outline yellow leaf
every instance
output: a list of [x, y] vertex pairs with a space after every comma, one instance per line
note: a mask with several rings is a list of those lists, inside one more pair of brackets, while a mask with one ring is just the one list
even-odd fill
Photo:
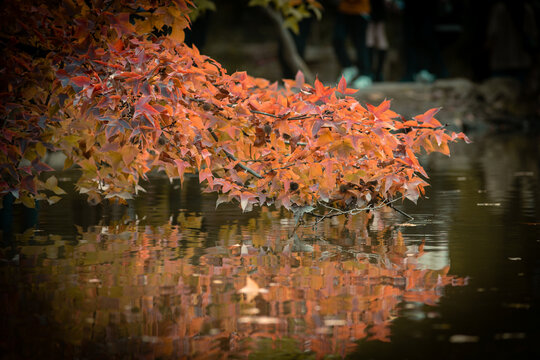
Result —
[[312, 179], [317, 179], [323, 176], [323, 173], [321, 164], [317, 163], [313, 163], [315, 164], [311, 164], [309, 168], [309, 177]]
[[294, 18], [296, 17], [290, 16], [292, 17], [288, 17], [284, 22], [285, 26], [291, 29], [295, 34], [299, 34], [299, 30], [298, 19]]
[[23, 195], [22, 195], [20, 199], [21, 201], [26, 207], [31, 208], [35, 208], [35, 203], [34, 199], [29, 196], [30, 195], [25, 194]]
[[42, 158], [45, 157], [47, 151], [44, 145], [40, 142], [38, 142], [35, 147], [37, 152]]
[[137, 21], [135, 25], [136, 31], [139, 34], [147, 34], [151, 32], [153, 26], [150, 20], [146, 19], [145, 20], [139, 21]]
[[97, 172], [97, 167], [93, 158], [89, 158], [91, 159], [86, 159], [79, 162], [79, 166], [84, 170], [88, 172], [95, 173]]
[[66, 170], [72, 167], [73, 165], [73, 159], [69, 157], [67, 157], [64, 162], [64, 170]]
[[57, 188], [58, 182], [57, 178], [53, 175], [54, 176], [50, 176], [46, 181], [45, 185], [45, 189], [53, 191], [53, 190], [56, 186]]
[[363, 170], [358, 170], [353, 172], [344, 174], [344, 176], [343, 178], [350, 183], [359, 184], [361, 179], [366, 176], [366, 172]]
[[170, 37], [174, 40], [180, 42], [184, 42], [185, 35], [184, 32], [184, 28], [185, 28], [187, 24], [186, 20], [182, 17], [183, 18], [176, 18], [172, 26], [172, 31]]
[[110, 193], [105, 196], [105, 199], [109, 199], [115, 197], [125, 200], [133, 199], [133, 197], [130, 193], [126, 192], [119, 192], [117, 193]]
[[330, 131], [327, 129], [323, 131], [320, 131], [320, 134], [317, 141], [317, 145], [322, 147], [323, 146], [334, 141], [334, 137], [332, 135], [331, 131]]
[[175, 18], [181, 18], [182, 16], [182, 15], [181, 11], [177, 8], [173, 6], [169, 6], [167, 9], [167, 12], [172, 16]]
[[48, 198], [47, 197], [47, 202], [51, 205], [56, 203], [61, 200], [61, 197], [57, 196], [52, 196]]
[[165, 23], [164, 18], [163, 16], [157, 16], [153, 15], [155, 16], [150, 17], [152, 25], [157, 29], [160, 30], [162, 29], [163, 25], [170, 25]]
[[108, 155], [110, 162], [109, 162], [111, 165], [114, 171], [117, 171], [118, 168], [123, 159], [123, 157], [121, 153], [120, 152], [112, 151], [108, 153]]
[[329, 151], [335, 154], [339, 157], [345, 158], [345, 157], [349, 156], [352, 151], [354, 151], [354, 147], [349, 139], [344, 139], [330, 147]]
[[51, 189], [56, 195], [62, 195], [67, 193], [64, 190], [57, 186], [55, 186], [55, 187]]
[[139, 151], [136, 147], [132, 146], [125, 146], [121, 148], [121, 150], [122, 158], [125, 164], [129, 166], [131, 163], [136, 157], [139, 152]]

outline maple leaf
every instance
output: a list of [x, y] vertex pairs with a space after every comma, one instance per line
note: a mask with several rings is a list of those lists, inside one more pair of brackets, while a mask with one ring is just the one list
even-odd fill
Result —
[[343, 94], [348, 95], [356, 93], [359, 90], [348, 88], [347, 87], [347, 86], [345, 78], [342, 76], [338, 84], [337, 90]]
[[72, 82], [76, 85], [80, 87], [84, 87], [90, 85], [91, 82], [89, 77], [83, 76], [74, 76], [76, 77], [71, 77], [70, 80]]
[[420, 126], [431, 127], [440, 127], [441, 123], [433, 117], [436, 114], [440, 111], [440, 108], [434, 108], [425, 112], [424, 114], [415, 116], [414, 119], [421, 123], [422, 125]]

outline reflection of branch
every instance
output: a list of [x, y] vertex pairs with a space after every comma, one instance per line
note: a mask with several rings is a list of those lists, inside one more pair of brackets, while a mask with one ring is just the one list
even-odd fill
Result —
[[391, 204], [388, 204], [389, 207], [401, 214], [407, 217], [411, 220], [415, 219], [414, 218], [408, 214], [401, 210], [395, 207], [394, 206], [394, 205], [390, 203]]
[[361, 208], [355, 208], [347, 210], [344, 210], [333, 207], [323, 202], [319, 201], [318, 202], [320, 205], [330, 210], [327, 214], [322, 214], [311, 212], [305, 212], [308, 214], [314, 216], [318, 218], [315, 224], [317, 224], [325, 219], [330, 218], [337, 216], [344, 215], [356, 215], [362, 212], [367, 211], [376, 210], [388, 206], [413, 220], [411, 216], [394, 207], [393, 203], [403, 198], [403, 196], [389, 201], [384, 201], [377, 205], [373, 206], [369, 206]]

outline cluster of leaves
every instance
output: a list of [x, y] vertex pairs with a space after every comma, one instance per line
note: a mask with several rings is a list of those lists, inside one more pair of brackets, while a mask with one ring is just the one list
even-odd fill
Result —
[[300, 72], [294, 80], [286, 80], [283, 88], [240, 72], [229, 75], [216, 61], [183, 44], [183, 29], [189, 25], [190, 0], [151, 1], [61, 0], [55, 5], [14, 1], [6, 6], [6, 13], [21, 20], [2, 24], [0, 38], [3, 47], [0, 116], [2, 123], [0, 131], [0, 195], [10, 193], [30, 207], [35, 199], [57, 200], [49, 192], [61, 193], [53, 181], [40, 181], [40, 173], [51, 169], [43, 160], [48, 152], [61, 151], [67, 156], [65, 167], [77, 166], [82, 171], [76, 187], [87, 194], [91, 203], [98, 203], [104, 198], [128, 199], [142, 189], [140, 182], [152, 171], [164, 171], [171, 179], [184, 177], [186, 173], [196, 173], [206, 190], [220, 193], [218, 203], [237, 200], [246, 212], [256, 205], [276, 204], [292, 210], [322, 203], [335, 209], [367, 209], [403, 196], [415, 202], [427, 184], [421, 176], [428, 177], [415, 156], [421, 149], [449, 154], [448, 143], [459, 138], [467, 140], [464, 134], [448, 134], [435, 118], [436, 108], [407, 121], [391, 110], [389, 100], [377, 106], [362, 106], [350, 95], [354, 93], [342, 79], [336, 88], [326, 87], [319, 81], [306, 85]]

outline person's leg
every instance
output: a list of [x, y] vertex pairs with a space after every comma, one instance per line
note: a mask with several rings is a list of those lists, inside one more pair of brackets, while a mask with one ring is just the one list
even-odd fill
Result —
[[377, 60], [375, 68], [375, 81], [383, 81], [383, 72], [384, 64], [388, 47], [389, 47], [388, 42], [386, 35], [384, 22], [376, 22], [375, 26], [375, 32], [376, 36], [375, 36], [377, 47]]
[[419, 71], [418, 64], [418, 57], [417, 53], [419, 49], [418, 43], [419, 41], [418, 37], [422, 35], [419, 34], [416, 16], [412, 16], [415, 12], [410, 11], [403, 16], [403, 32], [404, 36], [403, 47], [403, 53], [405, 56], [405, 73], [401, 81], [414, 81], [414, 75]]
[[[377, 42], [376, 35], [377, 37], [376, 30], [376, 23], [370, 20], [367, 25], [366, 36], [366, 47], [367, 55], [370, 64], [376, 64], [376, 46]], [[370, 75], [376, 68], [371, 67], [369, 70]]]
[[356, 53], [356, 63], [359, 70], [362, 75], [371, 76], [371, 71], [370, 60], [368, 56], [366, 44], [366, 40], [367, 20], [363, 16], [359, 15], [351, 15], [351, 32], [352, 38]]
[[299, 25], [299, 33], [293, 37], [295, 42], [296, 47], [300, 56], [304, 59], [305, 57], [305, 52], [307, 44], [311, 29], [311, 25], [313, 21], [313, 17], [308, 17], [310, 18], [305, 18], [300, 21], [298, 25]]

